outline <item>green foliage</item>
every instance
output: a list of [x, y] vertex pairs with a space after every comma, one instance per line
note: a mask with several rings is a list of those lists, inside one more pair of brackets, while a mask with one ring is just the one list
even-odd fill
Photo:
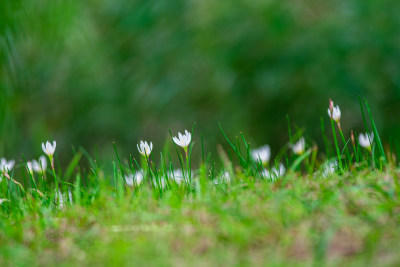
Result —
[[400, 71], [398, 1], [393, 0], [307, 1], [210, 1], [143, 1], [139, 0], [43, 1], [26, 1], [16, 0], [0, 2], [0, 153], [15, 157], [23, 152], [36, 155], [38, 151], [31, 145], [53, 137], [60, 142], [60, 161], [65, 164], [70, 157], [69, 144], [85, 146], [91, 152], [107, 155], [114, 151], [110, 139], [119, 142], [121, 155], [131, 153], [139, 138], [146, 137], [153, 140], [162, 140], [167, 137], [165, 129], [188, 128], [195, 120], [204, 131], [205, 146], [214, 150], [215, 144], [223, 140], [214, 134], [218, 128], [217, 121], [221, 121], [228, 132], [238, 132], [244, 128], [257, 144], [271, 142], [274, 152], [285, 143], [285, 115], [289, 114], [296, 127], [305, 127], [314, 140], [321, 142], [319, 122], [313, 114], [326, 112], [326, 99], [331, 96], [346, 112], [342, 118], [346, 137], [350, 130], [361, 131], [362, 125], [354, 99], [359, 95], [367, 97], [380, 112], [373, 114], [384, 139], [400, 135], [397, 117], [400, 94]]
[[29, 196], [29, 206], [21, 203], [19, 211], [4, 215], [18, 203], [4, 202], [0, 207], [0, 227], [1, 231], [0, 262], [1, 266], [51, 266], [55, 264], [63, 266], [116, 266], [144, 265], [149, 266], [202, 265], [269, 265], [300, 266], [320, 265], [341, 266], [345, 265], [358, 266], [391, 266], [399, 264], [399, 223], [398, 170], [384, 172], [361, 172], [342, 177], [335, 175], [322, 180], [318, 177], [301, 177], [294, 175], [286, 176], [284, 184], [253, 180], [249, 177], [237, 177], [236, 182], [228, 187], [220, 186], [199, 191], [200, 197], [190, 198], [178, 188], [169, 190], [156, 199], [147, 186], [142, 186], [139, 191], [126, 192], [120, 200], [118, 194], [104, 187], [94, 200], [87, 202], [95, 195], [86, 189], [80, 193], [74, 190], [74, 203], [53, 211], [37, 198]]
[[[115, 158], [104, 163], [92, 158], [82, 147], [73, 157], [65, 172], [58, 166], [39, 174], [28, 172], [26, 159], [21, 166], [7, 167], [1, 171], [0, 192], [0, 265], [12, 264], [37, 266], [52, 265], [56, 262], [65, 266], [86, 265], [101, 265], [108, 266], [138, 264], [145, 262], [149, 265], [224, 265], [338, 265], [349, 264], [359, 266], [382, 264], [381, 253], [388, 255], [387, 266], [399, 263], [397, 243], [400, 237], [397, 230], [399, 223], [400, 188], [398, 162], [391, 150], [381, 154], [390, 156], [388, 161], [375, 157], [375, 146], [381, 146], [379, 138], [371, 144], [362, 142], [352, 144], [362, 150], [360, 156], [346, 144], [339, 145], [335, 139], [335, 148], [343, 152], [336, 158], [325, 160], [324, 155], [317, 158], [318, 147], [306, 145], [302, 130], [292, 133], [288, 118], [290, 139], [274, 162], [257, 150], [251, 149], [243, 134], [233, 143], [220, 125], [221, 134], [230, 146], [226, 151], [220, 145], [218, 151], [221, 162], [218, 166], [212, 154], [202, 161], [198, 170], [191, 165], [194, 142], [187, 133], [184, 143], [173, 144], [179, 160], [181, 174], [174, 170], [170, 152], [172, 145], [167, 141], [159, 157], [151, 145], [138, 159], [121, 157], [114, 142]], [[368, 112], [374, 132], [379, 136], [368, 105]], [[338, 128], [343, 136], [338, 122], [331, 120], [332, 130]], [[86, 156], [88, 171], [80, 163], [82, 156]], [[28, 174], [30, 179], [18, 183], [19, 177]], [[282, 158], [289, 169], [286, 174]], [[292, 140], [303, 140], [294, 146]], [[341, 159], [347, 164], [339, 165]], [[194, 125], [191, 134], [195, 136]]]

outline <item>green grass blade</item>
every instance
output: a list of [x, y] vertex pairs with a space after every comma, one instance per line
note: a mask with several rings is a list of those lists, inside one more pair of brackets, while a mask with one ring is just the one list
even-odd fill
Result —
[[295, 172], [296, 170], [305, 159], [312, 153], [312, 149], [308, 149], [306, 152], [297, 158], [296, 159], [290, 167], [289, 169], [291, 172]]
[[364, 99], [364, 102], [367, 109], [367, 111], [370, 117], [371, 124], [375, 137], [376, 143], [377, 143], [380, 154], [383, 159], [384, 162], [386, 162], [386, 156], [384, 150], [379, 133], [376, 127], [376, 125], [373, 119], [373, 117], [369, 107], [368, 103], [366, 99]]

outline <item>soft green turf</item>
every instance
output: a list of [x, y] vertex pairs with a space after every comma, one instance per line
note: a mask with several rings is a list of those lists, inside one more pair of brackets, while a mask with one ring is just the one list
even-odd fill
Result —
[[239, 174], [231, 184], [221, 184], [216, 186], [205, 182], [198, 193], [189, 193], [181, 188], [168, 189], [158, 196], [146, 183], [137, 190], [132, 190], [119, 195], [110, 187], [102, 187], [96, 192], [82, 193], [82, 203], [69, 205], [58, 209], [34, 199], [19, 204], [20, 210], [6, 211], [12, 203], [3, 203], [0, 234], [0, 266], [173, 266], [243, 266], [247, 265], [270, 266], [312, 266], [317, 265], [340, 266], [396, 266], [400, 265], [399, 190], [399, 170], [383, 171], [367, 171], [337, 175], [327, 178], [299, 176], [291, 173], [275, 182], [243, 177]]

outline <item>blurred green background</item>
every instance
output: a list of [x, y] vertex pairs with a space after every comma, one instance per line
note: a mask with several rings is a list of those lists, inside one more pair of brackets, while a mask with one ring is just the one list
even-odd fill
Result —
[[58, 141], [58, 154], [62, 160], [71, 158], [71, 146], [83, 145], [89, 151], [104, 155], [112, 153], [112, 140], [116, 141], [124, 157], [131, 153], [137, 156], [136, 143], [141, 139], [152, 140], [157, 150], [161, 149], [171, 130], [175, 133], [190, 128], [197, 121], [197, 153], [200, 153], [198, 133], [203, 132], [207, 151], [213, 151], [216, 144], [224, 142], [218, 128], [218, 120], [231, 137], [244, 132], [255, 146], [269, 143], [275, 153], [288, 140], [286, 114], [290, 116], [293, 124], [305, 129], [308, 137], [321, 143], [320, 117], [328, 121], [327, 110], [329, 96], [342, 108], [342, 125], [347, 136], [351, 128], [360, 131], [364, 130], [358, 102], [359, 94], [369, 100], [379, 129], [385, 138], [400, 135], [400, 0], [236, 0], [226, 1], [204, 0], [90, 0], [86, 1], [70, 0], [45, 1], [41, 0], [6, 0], [0, 2], [0, 153], [8, 158], [19, 157], [23, 152], [28, 158], [38, 156], [41, 152], [40, 143], [48, 139]]

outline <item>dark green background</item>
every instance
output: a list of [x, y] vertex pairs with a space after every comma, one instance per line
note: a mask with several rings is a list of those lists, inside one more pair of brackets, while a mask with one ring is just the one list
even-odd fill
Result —
[[72, 145], [82, 145], [93, 153], [96, 148], [101, 156], [112, 152], [112, 140], [117, 142], [124, 157], [131, 153], [137, 156], [136, 143], [142, 138], [153, 141], [157, 150], [161, 150], [170, 129], [174, 132], [190, 128], [196, 120], [199, 129], [195, 139], [199, 150], [198, 132], [203, 132], [207, 151], [215, 150], [215, 144], [223, 142], [216, 121], [221, 122], [231, 137], [243, 131], [255, 145], [271, 143], [274, 154], [288, 140], [286, 114], [290, 116], [293, 124], [306, 130], [306, 136], [321, 143], [320, 118], [328, 119], [326, 112], [329, 96], [339, 104], [343, 114], [342, 123], [346, 137], [352, 127], [358, 132], [364, 130], [358, 102], [358, 95], [368, 98], [378, 125], [384, 137], [399, 136], [400, 82], [400, 0], [235, 0], [227, 1], [205, 0], [98, 0], [38, 1], [3, 0], [0, 5], [0, 155], [17, 158], [22, 152], [28, 157], [39, 156], [41, 141], [55, 138], [58, 142], [58, 154], [62, 160], [70, 158]]

